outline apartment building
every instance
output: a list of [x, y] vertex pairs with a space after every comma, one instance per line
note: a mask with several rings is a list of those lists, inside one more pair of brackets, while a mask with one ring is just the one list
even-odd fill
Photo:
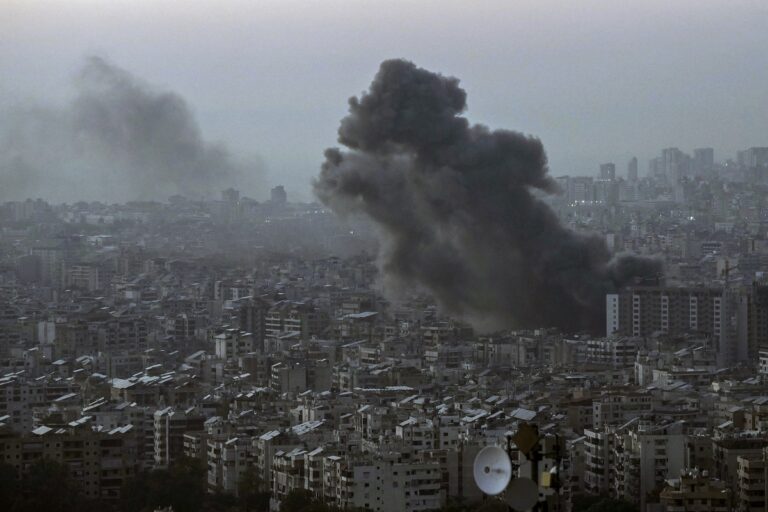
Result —
[[706, 474], [702, 474], [697, 471], [689, 471], [677, 479], [668, 480], [666, 487], [660, 493], [660, 503], [666, 512], [729, 512], [734, 510], [731, 491], [724, 482], [712, 479]]
[[763, 454], [750, 456], [746, 455], [738, 456], [736, 461], [738, 466], [737, 472], [738, 486], [738, 491], [735, 497], [735, 506], [741, 512], [765, 512], [766, 508], [766, 464], [764, 452]]
[[293, 490], [306, 488], [308, 469], [306, 465], [308, 452], [304, 448], [299, 447], [286, 451], [279, 451], [274, 454], [272, 465], [272, 475], [271, 488], [273, 501], [279, 503]]
[[584, 430], [584, 472], [583, 481], [584, 489], [588, 494], [599, 495], [606, 495], [612, 487], [612, 483], [614, 467], [614, 445], [616, 441], [614, 430], [610, 425], [603, 428]]
[[640, 347], [640, 340], [631, 338], [621, 337], [610, 337], [608, 338], [589, 339], [585, 341], [584, 360], [585, 363], [609, 366], [617, 368], [632, 366], [634, 363]]
[[768, 445], [768, 437], [742, 434], [735, 434], [713, 440], [713, 471], [712, 476], [725, 482], [735, 498], [739, 493], [739, 457], [746, 459], [753, 459], [762, 457], [765, 449]]
[[683, 423], [679, 422], [666, 425], [660, 425], [647, 421], [638, 421], [622, 433], [615, 442], [614, 451], [615, 468], [612, 495], [640, 505], [640, 509], [645, 511], [651, 495], [657, 495], [664, 487], [666, 479], [673, 475], [678, 475], [684, 468], [687, 438]]
[[84, 417], [64, 427], [54, 428], [46, 426], [40, 426], [28, 434], [5, 436], [0, 437], [0, 461], [13, 466], [22, 476], [28, 471], [31, 464], [38, 460], [46, 458], [59, 462], [68, 468], [70, 476], [81, 486], [82, 491], [87, 498], [111, 501], [119, 499], [124, 482], [139, 469], [138, 450], [132, 424], [101, 432], [95, 432], [90, 427], [90, 418]]
[[234, 360], [253, 352], [256, 348], [254, 337], [251, 333], [249, 333], [235, 329], [227, 329], [225, 332], [215, 335], [214, 340], [216, 358], [226, 361]]
[[148, 341], [149, 327], [146, 319], [140, 317], [128, 315], [119, 316], [103, 322], [97, 327], [98, 337], [98, 349], [102, 352], [115, 352], [124, 351], [136, 353], [146, 350]]
[[312, 444], [319, 445], [323, 440], [327, 440], [327, 432], [322, 428], [325, 422], [321, 420], [313, 420], [285, 429], [276, 429], [252, 438], [252, 451], [255, 464], [259, 472], [261, 482], [273, 482], [273, 476], [272, 471], [275, 454], [279, 452], [288, 452], [293, 449]]
[[154, 452], [155, 466], [160, 468], [168, 466], [184, 454], [184, 436], [186, 432], [203, 430], [203, 426], [205, 419], [194, 407], [182, 410], [177, 410], [171, 407], [158, 410], [154, 414]]
[[207, 480], [208, 488], [212, 491], [218, 491], [232, 494], [237, 496], [239, 491], [238, 486], [241, 476], [254, 462], [252, 443], [250, 436], [243, 436], [227, 438], [226, 436], [215, 436], [207, 438], [207, 454], [206, 458], [207, 468]]
[[441, 486], [442, 474], [438, 463], [404, 463], [391, 460], [367, 459], [363, 457], [355, 459], [337, 456], [327, 456], [324, 465], [324, 497], [327, 502], [342, 508], [363, 508], [378, 512], [425, 511], [439, 509], [445, 502], [445, 496]]
[[59, 398], [79, 391], [77, 385], [68, 380], [58, 378], [40, 379], [26, 379], [21, 371], [21, 374], [0, 376], [0, 417], [9, 416], [5, 423], [16, 432], [21, 433], [30, 431], [33, 427], [33, 417], [35, 408], [45, 407]]
[[100, 272], [98, 266], [86, 263], [71, 264], [67, 266], [64, 276], [65, 286], [79, 289], [90, 292], [99, 290], [100, 286]]
[[273, 305], [266, 314], [264, 322], [266, 337], [278, 337], [283, 333], [297, 332], [302, 339], [309, 339], [314, 335], [318, 337], [329, 324], [329, 318], [327, 313], [308, 303], [288, 301], [281, 301]]
[[654, 398], [650, 393], [633, 391], [624, 393], [618, 392], [611, 392], [592, 398], [592, 411], [593, 415], [592, 422], [593, 427], [598, 428], [604, 427], [608, 425], [619, 425], [652, 411], [654, 406]]
[[676, 335], [691, 332], [695, 332], [716, 337], [720, 335], [723, 320], [722, 313], [723, 290], [719, 288], [680, 288], [661, 286], [627, 287], [619, 293], [607, 295], [606, 335], [617, 334], [624, 336], [649, 336], [657, 332]]

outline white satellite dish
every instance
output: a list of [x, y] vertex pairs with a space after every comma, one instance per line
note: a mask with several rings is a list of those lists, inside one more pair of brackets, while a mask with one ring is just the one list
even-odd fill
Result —
[[539, 499], [539, 489], [536, 482], [529, 478], [518, 478], [513, 480], [507, 489], [505, 496], [505, 500], [510, 507], [517, 511], [525, 511], [529, 510], [535, 506]]
[[475, 482], [480, 490], [484, 493], [490, 495], [497, 495], [503, 492], [511, 480], [512, 474], [512, 466], [510, 458], [505, 451], [501, 448], [493, 446], [489, 446], [482, 449], [476, 456], [473, 469]]

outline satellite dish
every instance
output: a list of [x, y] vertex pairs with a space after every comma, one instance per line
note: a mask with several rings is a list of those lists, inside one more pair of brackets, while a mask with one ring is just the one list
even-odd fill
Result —
[[476, 456], [473, 469], [475, 482], [480, 490], [484, 493], [490, 495], [497, 495], [503, 492], [511, 480], [512, 474], [512, 466], [510, 458], [505, 451], [501, 448], [493, 446], [489, 446], [482, 449]]
[[528, 478], [517, 478], [511, 482], [505, 495], [505, 499], [508, 505], [513, 509], [517, 511], [525, 511], [529, 510], [535, 506], [539, 499], [539, 489], [537, 483]]

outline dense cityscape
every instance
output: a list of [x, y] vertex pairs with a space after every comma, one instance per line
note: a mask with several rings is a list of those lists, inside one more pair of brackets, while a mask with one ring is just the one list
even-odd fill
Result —
[[513, 0], [0, 0], [0, 512], [768, 512], [768, 64], [767, 0]]
[[[51, 204], [36, 198], [0, 204], [0, 473], [6, 476], [0, 494], [2, 510], [37, 510], [46, 492], [60, 493], [63, 510], [296, 510], [505, 510], [507, 505], [483, 495], [473, 476], [473, 461], [482, 447], [502, 445], [539, 485], [538, 510], [592, 510], [689, 511], [766, 510], [768, 441], [768, 148], [752, 147], [725, 159], [710, 149], [663, 149], [657, 159], [600, 164], [593, 176], [558, 176], [558, 193], [543, 198], [567, 229], [601, 237], [613, 253], [631, 253], [661, 259], [664, 271], [605, 294], [600, 329], [567, 331], [549, 326], [488, 331], [460, 315], [451, 315], [420, 287], [393, 293], [381, 279], [376, 226], [362, 217], [339, 218], [322, 204], [290, 202], [290, 190], [276, 186], [267, 201], [256, 201], [229, 187], [215, 201], [174, 196], [163, 202]], [[523, 426], [537, 431], [536, 474], [526, 462], [531, 450], [517, 434]]]

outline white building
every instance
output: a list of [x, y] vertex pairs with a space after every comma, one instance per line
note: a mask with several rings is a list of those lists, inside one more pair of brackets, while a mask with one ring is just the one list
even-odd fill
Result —
[[357, 508], [380, 512], [422, 511], [439, 509], [445, 504], [445, 497], [441, 487], [442, 473], [439, 463], [409, 463], [381, 460], [351, 460], [337, 456], [328, 456], [325, 460], [324, 496], [326, 501], [341, 508]]
[[216, 356], [220, 359], [225, 360], [233, 360], [252, 352], [255, 350], [254, 342], [254, 338], [252, 334], [239, 331], [235, 329], [228, 329], [223, 333], [216, 335], [214, 339]]

